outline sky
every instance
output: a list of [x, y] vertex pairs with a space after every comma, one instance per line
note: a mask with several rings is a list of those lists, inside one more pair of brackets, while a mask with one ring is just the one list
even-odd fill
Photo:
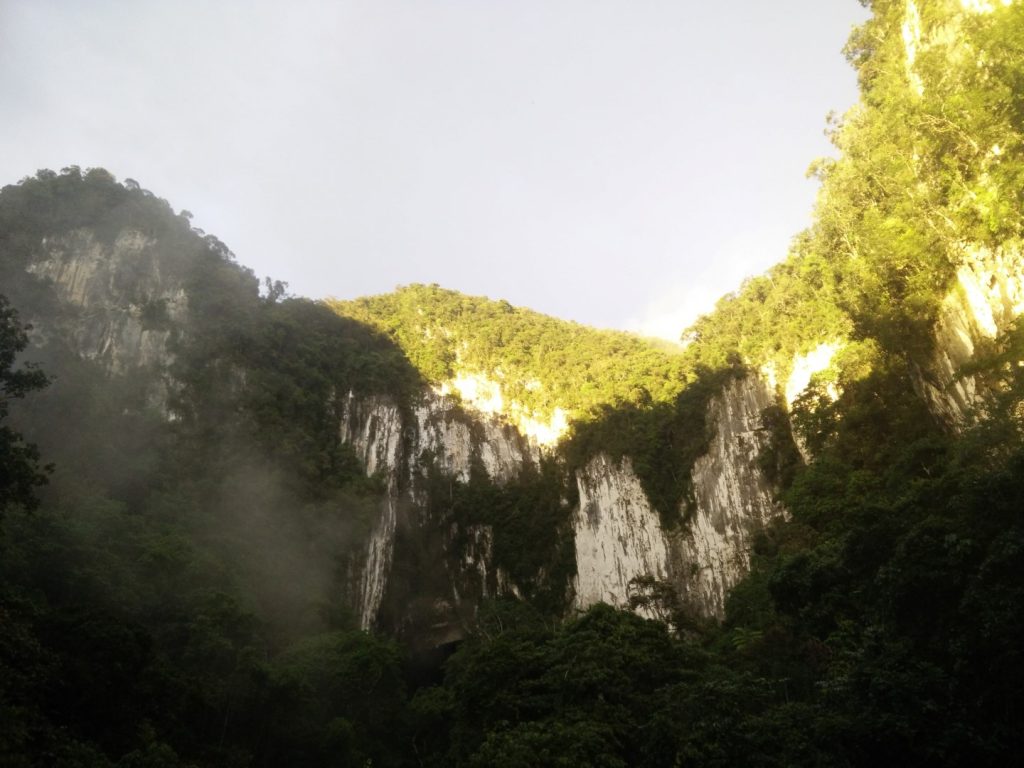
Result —
[[673, 339], [717, 298], [785, 257], [791, 237], [808, 225], [817, 185], [804, 177], [811, 160], [833, 152], [824, 135], [826, 113], [846, 111], [856, 100], [855, 75], [840, 52], [851, 28], [867, 16], [857, 0], [364, 0], [265, 2], [261, 0], [0, 0], [0, 184], [13, 183], [41, 168], [104, 167], [120, 179], [130, 178], [194, 216], [193, 225], [219, 237], [255, 274], [285, 280], [294, 295], [348, 298], [385, 292], [409, 283], [432, 283], [600, 327], [628, 329]]

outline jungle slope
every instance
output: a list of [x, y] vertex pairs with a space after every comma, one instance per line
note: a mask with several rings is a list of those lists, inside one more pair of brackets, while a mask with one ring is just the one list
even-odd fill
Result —
[[[859, 72], [863, 101], [833, 132], [843, 157], [818, 169], [824, 180], [814, 226], [797, 239], [789, 260], [724, 300], [689, 332], [686, 356], [672, 363], [692, 387], [706, 371], [784, 379], [796, 359], [832, 343], [835, 351], [802, 395], [773, 415], [780, 434], [795, 428], [809, 460], [768, 454], [791, 517], [761, 534], [749, 576], [731, 594], [722, 626], [693, 622], [667, 586], [652, 580], [636, 595], [663, 623], [601, 606], [564, 623], [516, 601], [484, 605], [474, 633], [438, 673], [404, 666], [396, 644], [357, 631], [336, 604], [291, 615], [265, 610], [268, 584], [249, 583], [244, 557], [224, 558], [225, 529], [201, 527], [225, 514], [262, 511], [260, 482], [269, 466], [285, 466], [272, 496], [306, 523], [283, 540], [316, 540], [337, 499], [349, 500], [353, 521], [380, 493], [334, 440], [330, 397], [305, 397], [300, 381], [320, 382], [314, 391], [329, 395], [333, 386], [415, 382], [432, 375], [401, 341], [303, 303], [259, 296], [253, 277], [163, 205], [97, 172], [54, 174], [0, 194], [1, 235], [48, 211], [82, 211], [80, 221], [101, 234], [105, 211], [144, 212], [142, 225], [163, 227], [205, 266], [196, 306], [205, 306], [212, 321], [195, 337], [208, 341], [169, 363], [191, 384], [169, 430], [157, 386], [122, 391], [85, 365], [41, 359], [79, 373], [53, 384], [60, 408], [42, 407], [19, 424], [41, 424], [43, 413], [57, 414], [42, 460], [58, 463], [40, 509], [27, 516], [16, 504], [5, 509], [0, 606], [0, 755], [10, 765], [1008, 765], [1022, 752], [1019, 692], [1024, 687], [1023, 337], [1010, 323], [1019, 272], [1024, 159], [1024, 5], [943, 0], [872, 2], [873, 18], [850, 41], [849, 56]], [[993, 333], [969, 336], [970, 366], [953, 371], [942, 333], [949, 311], [964, 304], [969, 275], [989, 270], [1006, 311], [992, 314]], [[647, 401], [628, 393], [588, 411], [599, 430], [615, 423], [666, 425], [686, 387]], [[63, 447], [61, 438], [107, 422], [113, 457]], [[20, 349], [20, 320], [5, 313], [3, 349]], [[145, 315], [154, 331], [177, 319], [156, 309]], [[5, 243], [5, 259], [49, 230]], [[302, 350], [282, 368], [275, 358], [283, 348]], [[359, 337], [340, 358], [332, 340]], [[664, 438], [658, 428], [645, 449], [659, 453]], [[208, 360], [227, 359], [227, 372], [210, 371]], [[201, 290], [227, 291], [202, 305]], [[73, 197], [74, 205], [54, 206], [53, 195]]]

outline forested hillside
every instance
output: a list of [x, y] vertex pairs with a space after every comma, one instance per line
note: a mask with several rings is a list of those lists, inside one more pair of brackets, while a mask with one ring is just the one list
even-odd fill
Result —
[[503, 398], [542, 420], [564, 411], [569, 429], [562, 437], [562, 450], [572, 470], [599, 452], [615, 457], [630, 456], [649, 496], [669, 526], [678, 524], [675, 513], [687, 491], [690, 466], [706, 447], [705, 411], [709, 400], [728, 376], [743, 375], [737, 356], [719, 362], [715, 370], [695, 360], [694, 351], [616, 331], [604, 331], [550, 317], [500, 301], [464, 295], [435, 286], [414, 285], [380, 296], [328, 304], [339, 314], [367, 324], [393, 339], [424, 379], [440, 385], [466, 372], [494, 380]]
[[[956, 375], [984, 381], [984, 392], [967, 425], [939, 417], [921, 394], [930, 381], [942, 308], [965, 290], [957, 281], [959, 271], [986, 259], [1020, 271], [1024, 176], [1024, 8], [1019, 3], [887, 2], [871, 2], [873, 18], [853, 34], [846, 52], [859, 74], [862, 102], [829, 128], [841, 157], [811, 167], [822, 183], [813, 227], [796, 237], [789, 259], [743, 286], [687, 331], [678, 369], [699, 374], [741, 366], [786, 377], [795, 358], [833, 340], [839, 351], [792, 405], [792, 425], [814, 459], [806, 467], [795, 457], [765, 456], [777, 469], [790, 519], [763, 532], [755, 548], [752, 574], [732, 592], [723, 626], [696, 631], [671, 590], [653, 583], [636, 595], [686, 631], [646, 644], [632, 618], [594, 613], [557, 629], [541, 629], [527, 618], [482, 628], [448, 666], [453, 760], [467, 764], [728, 765], [1002, 764], [1020, 752], [1019, 695], [1024, 679], [1018, 643], [1024, 629], [1024, 492], [1022, 477], [1020, 332], [1004, 325]], [[374, 321], [405, 347], [414, 344], [387, 326], [399, 301], [390, 298]], [[996, 270], [990, 279], [1008, 309], [1016, 300]], [[611, 413], [630, 412], [634, 402], [622, 397]], [[469, 334], [471, 364], [494, 365], [476, 354]], [[476, 690], [501, 691], [476, 699]]]
[[[872, 17], [851, 36], [846, 52], [860, 79], [861, 102], [828, 128], [840, 157], [812, 166], [822, 183], [813, 223], [778, 266], [741, 286], [683, 334], [681, 349], [555, 320], [512, 306], [424, 285], [328, 306], [287, 296], [281, 283], [257, 280], [224, 245], [130, 179], [120, 184], [103, 169], [46, 171], [0, 191], [0, 687], [0, 765], [158, 768], [233, 766], [445, 766], [1008, 765], [1020, 755], [1024, 656], [1024, 330], [1013, 321], [1024, 309], [1024, 4], [1010, 0], [872, 0]], [[770, 448], [756, 457], [787, 513], [751, 535], [750, 573], [729, 593], [722, 622], [696, 614], [671, 583], [648, 574], [630, 584], [634, 613], [601, 604], [573, 613], [563, 598], [573, 569], [564, 539], [576, 472], [595, 456], [628, 457], [666, 531], [684, 531], [692, 468], [713, 437], [706, 413], [728, 381], [756, 378], [771, 387], [776, 402], [761, 413]], [[462, 480], [417, 455], [402, 475], [446, 528], [433, 539], [412, 525], [400, 531], [405, 552], [387, 610], [454, 576], [438, 535], [468, 541], [483, 522], [493, 527], [492, 560], [517, 586], [477, 594], [463, 640], [431, 650], [359, 628], [352, 593], [384, 517], [404, 500], [343, 435], [353, 422], [353, 398], [408, 416], [426, 393], [467, 374], [497, 382], [505, 406], [540, 420], [567, 415], [561, 440], [521, 459], [527, 470], [503, 483], [481, 475], [479, 452]], [[809, 355], [827, 348], [829, 356], [788, 392]], [[411, 440], [408, 430], [388, 437], [397, 452]], [[454, 409], [477, 441], [483, 426]]]
[[[258, 752], [262, 766], [348, 755], [378, 756], [385, 741], [374, 736], [388, 707], [402, 707], [401, 654], [392, 643], [358, 632], [344, 593], [346, 563], [376, 516], [383, 492], [338, 437], [339, 393], [357, 390], [398, 391], [416, 386], [417, 375], [387, 341], [309, 301], [282, 298], [272, 285], [262, 298], [256, 281], [215, 238], [197, 233], [165, 203], [131, 182], [121, 185], [103, 171], [46, 173], [0, 191], [0, 284], [18, 306], [3, 309], [3, 511], [0, 563], [0, 720], [0, 763], [7, 765], [176, 765], [180, 764], [245, 765]], [[63, 301], [38, 274], [25, 269], [44, 241], [60, 261], [61, 248], [79, 248], [84, 237], [90, 248], [129, 252], [123, 267], [104, 278], [69, 283], [94, 287], [78, 304]], [[325, 657], [355, 686], [379, 687], [380, 707], [374, 711], [370, 695], [347, 704], [354, 727], [327, 737], [326, 700], [334, 694], [319, 672]], [[113, 306], [112, 296], [138, 294], [126, 315]], [[154, 354], [145, 342], [154, 335], [167, 341], [168, 355]], [[22, 350], [35, 369], [10, 368]], [[33, 466], [34, 443], [43, 458]]]

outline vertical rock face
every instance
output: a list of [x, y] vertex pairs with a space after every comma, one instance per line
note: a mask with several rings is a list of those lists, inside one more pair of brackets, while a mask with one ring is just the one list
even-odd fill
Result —
[[[506, 398], [499, 382], [488, 376], [478, 373], [461, 372], [449, 381], [443, 383], [434, 391], [439, 395], [457, 394], [463, 404], [476, 413], [488, 417], [499, 417], [519, 432], [535, 450], [553, 448], [568, 431], [568, 417], [563, 409], [557, 408], [547, 417], [528, 408], [521, 403]], [[534, 381], [526, 386], [542, 387], [539, 381]]]
[[789, 378], [785, 381], [784, 394], [787, 406], [791, 406], [804, 391], [810, 383], [813, 376], [828, 368], [836, 354], [843, 345], [838, 341], [822, 343], [807, 353], [795, 356], [792, 363]]
[[380, 515], [375, 522], [368, 539], [364, 562], [351, 573], [350, 593], [362, 627], [367, 630], [373, 624], [382, 603], [393, 558], [400, 490], [397, 472], [402, 454], [402, 419], [398, 406], [388, 398], [372, 397], [357, 398], [350, 392], [346, 398], [342, 418], [342, 439], [351, 445], [366, 468], [367, 475], [385, 474], [387, 478], [386, 499], [381, 503]]
[[358, 570], [354, 587], [356, 610], [359, 616], [361, 628], [365, 630], [371, 628], [375, 622], [383, 602], [394, 555], [394, 548], [397, 525], [398, 496], [389, 489], [388, 496], [381, 505], [381, 514], [374, 526], [367, 544], [365, 564]]
[[[395, 559], [395, 544], [403, 527], [410, 537], [437, 547], [436, 571], [444, 577], [433, 581], [444, 584], [443, 594], [432, 595], [432, 626], [439, 638], [449, 636], [465, 601], [501, 592], [515, 593], [515, 587], [491, 562], [493, 533], [488, 526], [475, 526], [461, 533], [450, 521], [430, 519], [422, 484], [430, 470], [439, 471], [454, 482], [468, 482], [474, 463], [484, 469], [491, 481], [501, 485], [517, 477], [525, 465], [539, 460], [538, 449], [512, 426], [501, 421], [496, 415], [472, 418], [453, 397], [426, 390], [415, 408], [404, 410], [390, 398], [348, 395], [342, 419], [342, 439], [353, 447], [370, 475], [381, 473], [386, 479], [387, 499], [369, 537], [365, 557], [352, 590], [363, 628], [369, 628], [375, 624], [385, 600]], [[454, 543], [463, 542], [461, 551]]]
[[380, 472], [388, 473], [389, 484], [395, 485], [397, 480], [393, 473], [400, 467], [403, 420], [397, 404], [389, 398], [368, 396], [356, 397], [350, 392], [346, 399], [342, 417], [342, 440], [352, 446], [365, 467], [367, 475], [374, 475]]
[[[526, 466], [538, 466], [543, 452], [552, 450], [568, 429], [567, 415], [559, 409], [545, 417], [502, 398], [499, 386], [478, 374], [464, 374], [449, 384], [423, 391], [418, 402], [402, 404], [387, 396], [348, 394], [341, 409], [340, 438], [353, 448], [369, 475], [382, 477], [386, 491], [362, 552], [350, 565], [349, 594], [365, 628], [378, 622], [396, 582], [396, 569], [407, 568], [411, 548], [420, 573], [432, 572], [411, 598], [428, 604], [424, 614], [438, 640], [458, 635], [460, 621], [482, 597], [518, 593], [518, 586], [494, 564], [494, 531], [487, 525], [460, 526], [430, 506], [426, 488], [431, 472], [465, 483], [481, 468], [497, 486], [517, 480]], [[726, 590], [739, 578], [746, 563], [749, 528], [778, 513], [756, 470], [760, 409], [771, 403], [765, 387], [754, 377], [730, 385], [709, 407], [715, 438], [708, 453], [692, 470], [696, 505], [689, 527], [666, 533], [627, 457], [617, 463], [602, 455], [595, 456], [575, 477], [580, 503], [573, 515], [577, 574], [574, 581], [574, 604], [582, 609], [599, 601], [627, 605], [631, 579], [643, 575], [670, 581], [704, 613], [720, 614]], [[188, 310], [184, 268], [158, 251], [158, 244], [136, 232], [125, 230], [114, 241], [102, 241], [86, 229], [45, 241], [29, 272], [50, 283], [61, 310], [54, 322], [40, 323], [40, 331], [56, 333], [113, 375], [147, 368], [166, 389], [170, 382], [168, 341], [185, 327]]]
[[518, 476], [525, 461], [536, 463], [539, 459], [539, 448], [524, 437], [514, 425], [507, 423], [497, 414], [481, 414], [475, 417], [460, 406], [454, 398], [435, 390], [424, 396], [423, 402], [415, 409], [415, 438], [411, 458], [419, 458], [425, 454], [433, 458], [440, 469], [464, 482], [468, 480], [473, 459], [479, 460], [492, 481], [503, 484]]
[[575, 585], [575, 604], [579, 609], [601, 602], [619, 606], [628, 604], [630, 580], [640, 576], [653, 576], [661, 581], [668, 578], [668, 548], [658, 515], [651, 506], [627, 457], [617, 464], [601, 454], [592, 460], [577, 475], [580, 505], [574, 517], [577, 575]]
[[981, 346], [1008, 331], [1024, 310], [1024, 256], [1019, 245], [1015, 244], [999, 250], [977, 249], [969, 253], [958, 271], [956, 285], [944, 301], [935, 328], [935, 352], [931, 361], [920, 369], [915, 386], [935, 414], [953, 428], [960, 428], [967, 424], [983, 403], [986, 387], [975, 375], [961, 375], [960, 368], [973, 359]]
[[773, 518], [784, 513], [758, 466], [758, 455], [767, 447], [769, 438], [761, 426], [761, 412], [775, 402], [768, 385], [754, 374], [731, 382], [710, 404], [708, 417], [715, 434], [707, 453], [696, 462], [692, 471], [694, 506], [687, 523], [677, 530], [664, 531], [657, 513], [652, 509], [627, 458], [617, 465], [604, 456], [595, 457], [578, 476], [580, 507], [574, 519], [577, 558], [576, 605], [582, 609], [601, 600], [618, 606], [628, 605], [630, 580], [643, 575], [669, 581], [688, 604], [706, 616], [722, 616], [727, 591], [744, 576], [749, 565], [749, 548], [753, 534]]
[[112, 245], [102, 244], [89, 230], [78, 230], [67, 235], [43, 241], [44, 257], [31, 265], [28, 271], [51, 283], [65, 310], [62, 330], [82, 355], [100, 363], [111, 373], [123, 373], [133, 368], [146, 367], [164, 370], [169, 362], [167, 347], [171, 325], [184, 319], [187, 309], [187, 300], [181, 281], [163, 274], [153, 241], [134, 231], [122, 231]]
[[[466, 374], [447, 386], [423, 391], [417, 403], [401, 405], [389, 397], [349, 394], [342, 409], [341, 438], [353, 448], [369, 475], [381, 475], [387, 490], [361, 556], [352, 566], [351, 596], [364, 628], [377, 622], [394, 581], [397, 541], [430, 542], [419, 566], [435, 568], [428, 612], [440, 638], [455, 636], [459, 619], [482, 597], [519, 592], [516, 585], [494, 563], [494, 531], [487, 525], [459, 526], [428, 511], [425, 483], [431, 470], [463, 483], [481, 468], [499, 486], [515, 480], [563, 437], [569, 424], [560, 410], [548, 422], [500, 398], [500, 391], [476, 374]], [[770, 437], [761, 428], [761, 413], [775, 402], [776, 388], [791, 403], [816, 372], [830, 365], [839, 344], [825, 343], [794, 361], [789, 381], [776, 383], [754, 374], [729, 383], [709, 405], [708, 420], [714, 439], [692, 470], [693, 506], [681, 528], [665, 531], [628, 458], [615, 462], [604, 455], [595, 456], [575, 477], [580, 502], [572, 517], [576, 566], [572, 600], [578, 609], [603, 601], [627, 606], [631, 579], [648, 576], [670, 582], [690, 605], [706, 615], [721, 616], [728, 591], [747, 571], [752, 533], [783, 512], [757, 465]], [[113, 375], [146, 369], [163, 397], [170, 382], [168, 341], [185, 326], [188, 310], [182, 269], [159, 254], [155, 242], [128, 229], [112, 241], [101, 241], [86, 229], [44, 241], [28, 271], [51, 285], [60, 310], [57, 316], [39, 324], [38, 333], [57, 335]], [[937, 326], [935, 358], [922, 367], [915, 385], [936, 414], [955, 426], [965, 424], [984, 398], [985, 383], [959, 371], [987, 343], [1006, 331], [1024, 310], [1024, 259], [1017, 245], [997, 251], [974, 250], [959, 270], [956, 289], [946, 298]]]
[[774, 499], [772, 490], [758, 465], [759, 455], [768, 447], [769, 437], [762, 427], [762, 412], [775, 402], [773, 393], [759, 376], [752, 374], [733, 381], [710, 403], [708, 417], [714, 428], [714, 437], [707, 453], [695, 463], [692, 473], [695, 507], [690, 523], [673, 539], [673, 569], [687, 601], [706, 615], [722, 616], [727, 592], [746, 574], [749, 564], [749, 551], [752, 535], [771, 519], [783, 514], [784, 510]]
[[[516, 585], [494, 563], [494, 531], [486, 525], [459, 526], [430, 512], [423, 481], [434, 470], [456, 482], [466, 482], [481, 467], [498, 486], [514, 481], [527, 465], [535, 465], [565, 430], [564, 418], [548, 430], [554, 437], [546, 442], [537, 437], [523, 413], [504, 413], [510, 406], [477, 377], [463, 376], [450, 386], [423, 391], [419, 402], [403, 407], [391, 399], [369, 395], [347, 397], [341, 437], [353, 447], [370, 474], [383, 473], [388, 492], [353, 580], [354, 597], [364, 628], [376, 625], [404, 562], [396, 562], [396, 543], [421, 550], [419, 567], [432, 569], [433, 575], [414, 598], [427, 604], [421, 611], [436, 643], [459, 637], [463, 621], [482, 597], [519, 593]], [[772, 377], [751, 373], [726, 385], [708, 406], [707, 419], [713, 436], [707, 451], [692, 467], [693, 505], [680, 529], [664, 530], [630, 462], [597, 454], [575, 477], [580, 502], [572, 517], [576, 569], [573, 605], [582, 609], [601, 601], [628, 606], [631, 580], [648, 576], [671, 583], [688, 605], [707, 616], [722, 617], [728, 592], [747, 573], [753, 535], [770, 521], [785, 514], [760, 468], [758, 459], [772, 439], [762, 427], [762, 412], [777, 403], [776, 392], [790, 405], [816, 374], [829, 367], [844, 342], [833, 339], [794, 359], [788, 380], [776, 384]], [[970, 377], [958, 378], [958, 368], [976, 354], [978, 345], [1003, 333], [1024, 308], [1024, 268], [1019, 249], [975, 253], [959, 272], [957, 289], [947, 298], [936, 332], [936, 357], [916, 384], [935, 412], [953, 422], [962, 422], [977, 404], [982, 385]]]
[[[779, 389], [788, 409], [791, 409], [798, 398], [804, 392], [815, 376], [828, 369], [836, 355], [843, 347], [846, 342], [842, 339], [834, 339], [828, 342], [823, 342], [803, 354], [795, 354], [790, 365], [788, 378], [780, 384], [777, 379], [777, 369], [773, 363], [763, 366], [759, 372], [766, 383], [768, 393]], [[811, 461], [813, 457], [804, 440], [791, 425], [790, 434], [796, 447], [805, 463]], [[839, 397], [838, 388], [833, 384], [829, 384], [826, 391], [833, 401]]]

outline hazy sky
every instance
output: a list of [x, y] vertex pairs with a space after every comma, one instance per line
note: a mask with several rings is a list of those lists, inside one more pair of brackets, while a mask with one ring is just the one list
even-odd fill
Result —
[[832, 151], [823, 135], [825, 113], [845, 110], [856, 100], [855, 77], [840, 52], [852, 25], [866, 17], [857, 0], [617, 0], [370, 0], [359, 2], [160, 0], [0, 0], [0, 183], [11, 183], [44, 167], [101, 166], [194, 213], [193, 224], [221, 238], [255, 273], [285, 280], [296, 295], [349, 297], [388, 291], [400, 284], [429, 281], [599, 326], [639, 329], [673, 336], [720, 295], [784, 257], [790, 237], [807, 224], [816, 187], [803, 174], [811, 159]]

